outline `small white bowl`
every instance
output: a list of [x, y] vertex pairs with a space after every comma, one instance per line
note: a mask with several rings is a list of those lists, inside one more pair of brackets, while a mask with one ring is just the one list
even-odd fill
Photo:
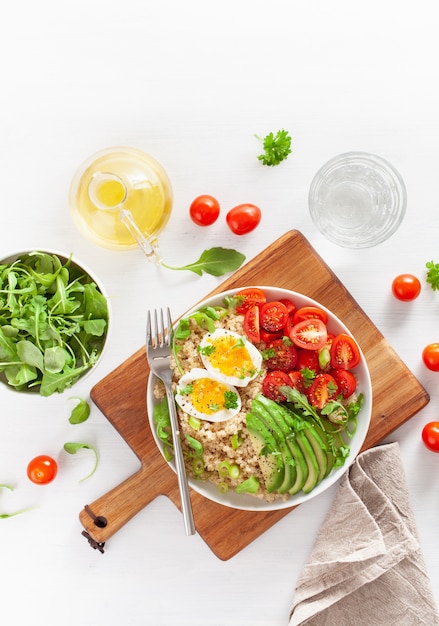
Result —
[[[86, 283], [94, 283], [98, 291], [105, 297], [107, 308], [107, 324], [105, 332], [98, 341], [98, 345], [99, 353], [96, 361], [80, 374], [78, 378], [70, 385], [65, 389], [69, 389], [79, 380], [81, 380], [93, 370], [102, 358], [105, 345], [108, 339], [110, 320], [110, 311], [108, 298], [103, 288], [90, 270], [80, 261], [73, 256], [56, 250], [43, 249], [35, 249], [11, 253], [4, 256], [0, 262], [0, 266], [4, 265], [8, 265], [34, 252], [56, 256], [64, 265], [70, 258], [70, 279], [72, 271], [77, 275], [83, 275], [87, 277]], [[18, 393], [40, 393], [41, 384], [32, 385], [32, 380], [28, 386], [22, 386], [18, 388], [8, 382], [7, 378], [4, 372], [0, 372], [0, 383], [4, 384], [7, 388]]]
[[[237, 494], [230, 490], [224, 494], [220, 493], [216, 485], [208, 481], [202, 481], [189, 478], [190, 487], [210, 500], [222, 505], [237, 509], [251, 511], [270, 511], [290, 508], [312, 499], [325, 491], [339, 479], [353, 462], [360, 450], [366, 437], [370, 424], [372, 408], [372, 386], [368, 367], [364, 356], [360, 349], [361, 363], [354, 369], [358, 383], [357, 392], [364, 394], [364, 403], [358, 416], [358, 425], [355, 433], [349, 441], [350, 453], [343, 466], [333, 469], [329, 475], [325, 478], [308, 494], [301, 492], [295, 495], [290, 495], [286, 501], [278, 500], [271, 503], [247, 494]], [[278, 300], [284, 298], [293, 300], [297, 308], [305, 306], [317, 306], [325, 311], [328, 316], [328, 331], [336, 335], [343, 332], [352, 335], [342, 321], [323, 305], [301, 294], [284, 289], [260, 286], [267, 296], [267, 300]], [[157, 445], [164, 458], [163, 444], [157, 436], [153, 416], [154, 406], [156, 402], [152, 391], [157, 378], [150, 374], [147, 387], [147, 409], [150, 426]], [[246, 286], [220, 293], [198, 304], [185, 314], [183, 318], [195, 311], [208, 306], [221, 306], [225, 297], [233, 295]], [[175, 472], [175, 464], [171, 461], [170, 466]]]

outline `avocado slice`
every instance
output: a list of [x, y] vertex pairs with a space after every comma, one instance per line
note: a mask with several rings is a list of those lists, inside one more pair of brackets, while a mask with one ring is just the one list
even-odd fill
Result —
[[301, 491], [307, 480], [309, 472], [307, 463], [301, 449], [296, 440], [296, 434], [292, 431], [286, 440], [295, 460], [296, 468], [296, 480], [290, 489], [288, 494], [293, 495]]
[[285, 467], [284, 460], [275, 437], [273, 435], [262, 420], [252, 413], [248, 413], [246, 417], [246, 423], [255, 452], [258, 455], [258, 459], [264, 479], [267, 490], [270, 493], [277, 491], [284, 481], [285, 473]]
[[288, 492], [295, 482], [296, 478], [296, 474], [295, 461], [285, 438], [289, 434], [290, 430], [286, 424], [276, 419], [275, 412], [267, 410], [266, 406], [256, 398], [252, 404], [252, 411], [260, 420], [264, 422], [267, 427], [272, 433], [277, 442], [280, 451], [283, 458], [285, 471], [284, 480], [277, 490], [281, 494]]
[[318, 478], [317, 482], [320, 482], [327, 474], [328, 464], [327, 447], [318, 433], [311, 425], [308, 427], [304, 428], [302, 432], [308, 440], [312, 448], [316, 458], [319, 467], [319, 471]]
[[301, 429], [297, 434], [297, 442], [303, 453], [308, 469], [308, 476], [302, 488], [304, 493], [309, 493], [316, 485], [318, 481], [319, 471], [319, 466], [316, 457], [309, 441]]

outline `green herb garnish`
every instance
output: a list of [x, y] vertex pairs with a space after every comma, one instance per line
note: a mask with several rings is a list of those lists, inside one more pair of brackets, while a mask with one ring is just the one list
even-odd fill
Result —
[[263, 165], [270, 166], [276, 166], [282, 161], [286, 159], [291, 152], [291, 138], [287, 131], [283, 130], [278, 130], [275, 136], [273, 132], [271, 132], [267, 135], [263, 139], [257, 135], [254, 136], [263, 142], [264, 153], [260, 154], [257, 158], [261, 161]]
[[439, 263], [434, 263], [434, 260], [426, 263], [427, 272], [427, 276], [426, 280], [431, 286], [432, 290], [439, 290]]

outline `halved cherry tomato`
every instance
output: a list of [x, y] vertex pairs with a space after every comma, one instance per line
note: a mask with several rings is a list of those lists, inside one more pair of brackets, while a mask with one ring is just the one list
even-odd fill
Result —
[[286, 396], [280, 391], [280, 387], [285, 386], [292, 386], [290, 377], [287, 373], [279, 370], [274, 370], [268, 372], [262, 382], [262, 394], [268, 398], [277, 402], [282, 402], [286, 400]]
[[244, 321], [244, 331], [246, 335], [247, 339], [253, 343], [259, 343], [261, 339], [260, 336], [259, 313], [259, 308], [256, 304], [247, 310], [245, 314]]
[[56, 477], [58, 468], [55, 460], [51, 457], [47, 455], [39, 455], [30, 461], [27, 467], [27, 474], [29, 479], [36, 484], [48, 484]]
[[326, 325], [328, 322], [328, 316], [326, 312], [320, 308], [312, 305], [299, 308], [294, 315], [293, 319], [294, 325], [304, 320], [309, 319], [319, 319]]
[[301, 372], [297, 370], [293, 370], [287, 373], [290, 379], [290, 386], [298, 390], [300, 393], [305, 394], [306, 392], [306, 387], [305, 383], [304, 378]]
[[336, 397], [338, 390], [338, 386], [334, 378], [329, 374], [324, 373], [316, 376], [308, 392], [308, 397], [312, 405], [320, 409], [322, 409], [332, 398]]
[[244, 314], [246, 310], [255, 305], [263, 305], [266, 301], [266, 296], [264, 292], [260, 289], [256, 287], [248, 287], [250, 288], [245, 288], [239, 291], [235, 294], [235, 298], [237, 298], [239, 302], [236, 308], [236, 313], [240, 314]]
[[297, 348], [297, 354], [296, 369], [299, 370], [307, 369], [312, 370], [316, 373], [320, 373], [319, 359], [317, 351], [310, 350], [302, 348]]
[[285, 305], [278, 301], [270, 301], [261, 306], [260, 313], [260, 326], [265, 330], [269, 332], [279, 332], [285, 325], [288, 318], [288, 311]]
[[439, 451], [439, 422], [435, 421], [427, 423], [423, 428], [422, 433], [422, 439], [424, 444], [430, 451], [438, 453]]
[[208, 226], [214, 223], [218, 218], [220, 211], [220, 206], [217, 200], [212, 196], [205, 194], [195, 198], [192, 202], [189, 209], [190, 217], [194, 223], [200, 226]]
[[279, 370], [287, 372], [294, 369], [297, 361], [297, 352], [295, 347], [289, 339], [278, 339], [268, 343], [264, 353], [267, 357], [265, 360], [268, 370]]
[[330, 373], [335, 380], [339, 388], [339, 391], [345, 399], [349, 398], [355, 391], [357, 386], [357, 381], [353, 373], [348, 370], [332, 370]]
[[410, 301], [416, 299], [419, 295], [421, 291], [421, 284], [419, 280], [416, 276], [409, 274], [402, 274], [396, 277], [395, 277], [392, 283], [392, 293], [398, 300], [405, 301]]
[[267, 344], [277, 339], [281, 339], [284, 335], [283, 329], [277, 332], [269, 332], [261, 328], [260, 331], [260, 340], [266, 344]]
[[327, 338], [327, 334], [326, 325], [319, 319], [304, 319], [304, 320], [294, 325], [290, 332], [290, 338], [298, 347], [310, 350], [320, 350], [325, 345]]
[[359, 363], [361, 358], [359, 349], [354, 339], [350, 336], [342, 332], [341, 334], [337, 335], [333, 341], [331, 349], [331, 367], [335, 369], [344, 369], [346, 370], [355, 368]]
[[243, 235], [249, 233], [257, 227], [261, 220], [261, 212], [260, 208], [252, 204], [241, 204], [231, 209], [226, 216], [226, 222], [232, 232], [237, 235]]
[[286, 306], [289, 316], [293, 316], [296, 311], [296, 306], [293, 301], [287, 298], [283, 298], [278, 300]]
[[427, 345], [424, 349], [422, 353], [422, 358], [424, 363], [426, 367], [432, 371], [439, 371], [439, 343], [434, 343]]

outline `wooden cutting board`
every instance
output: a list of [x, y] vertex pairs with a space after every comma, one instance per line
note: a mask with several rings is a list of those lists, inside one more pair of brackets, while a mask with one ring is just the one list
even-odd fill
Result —
[[[274, 286], [299, 292], [320, 302], [336, 314], [356, 337], [367, 359], [373, 386], [373, 407], [371, 424], [363, 449], [374, 446], [430, 402], [428, 394], [339, 280], [300, 232], [292, 230], [288, 232], [219, 285], [209, 296], [227, 289], [251, 285]], [[93, 547], [103, 551], [104, 543], [158, 495], [167, 495], [181, 511], [177, 479], [160, 454], [150, 431], [146, 409], [146, 390], [149, 371], [144, 348], [141, 348], [117, 368], [94, 386], [90, 397], [132, 449], [142, 463], [140, 469], [119, 485], [83, 509], [79, 516], [84, 529], [83, 533]], [[295, 508], [272, 512], [256, 512], [240, 511], [216, 504], [191, 490], [191, 494], [196, 530], [219, 559], [226, 560], [233, 556]], [[395, 388], [394, 379], [405, 382]], [[185, 536], [182, 522], [182, 541]]]

